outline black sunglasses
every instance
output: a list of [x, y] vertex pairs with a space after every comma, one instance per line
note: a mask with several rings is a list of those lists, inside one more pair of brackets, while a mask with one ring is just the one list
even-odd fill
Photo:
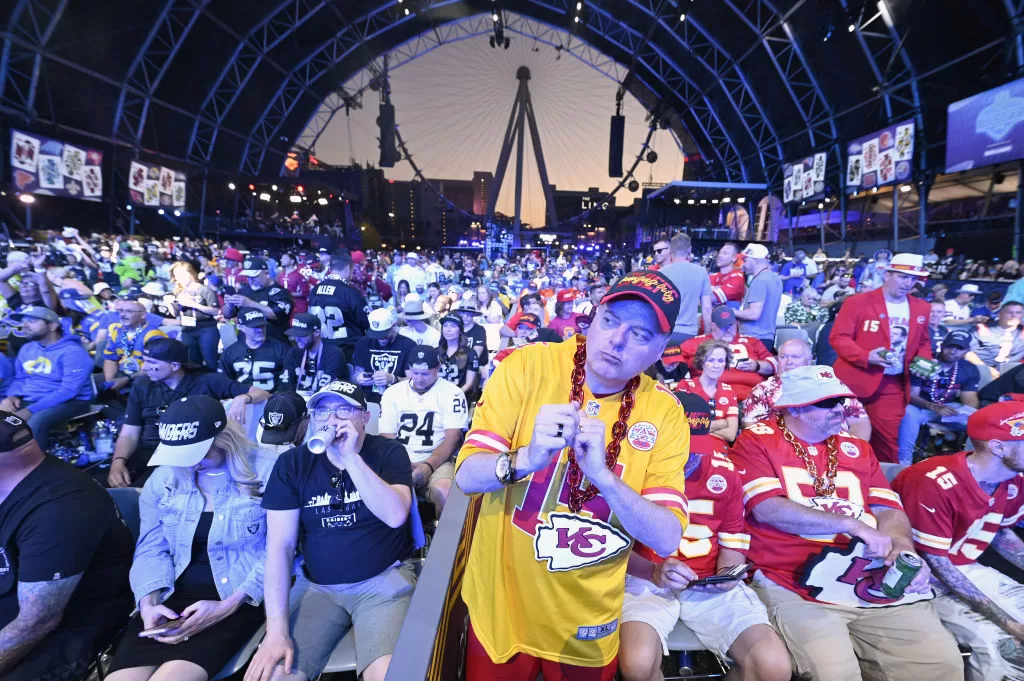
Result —
[[659, 254], [664, 251], [668, 251], [668, 247], [664, 247], [659, 249], [654, 249], [654, 251], [652, 251], [656, 254]]
[[811, 406], [816, 408], [829, 410], [844, 402], [845, 398], [837, 397], [833, 397], [813, 403]]

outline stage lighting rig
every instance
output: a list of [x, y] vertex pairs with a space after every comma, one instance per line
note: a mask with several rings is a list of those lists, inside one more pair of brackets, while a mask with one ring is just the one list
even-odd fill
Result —
[[504, 22], [501, 10], [496, 9], [492, 15], [492, 20], [494, 24], [493, 30], [493, 34], [489, 39], [489, 43], [492, 49], [496, 49], [500, 46], [507, 50], [510, 46], [510, 39], [504, 35]]

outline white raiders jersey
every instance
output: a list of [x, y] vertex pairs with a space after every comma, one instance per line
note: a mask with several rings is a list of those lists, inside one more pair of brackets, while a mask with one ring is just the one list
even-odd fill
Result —
[[413, 464], [426, 461], [445, 438], [445, 429], [456, 429], [465, 430], [468, 426], [468, 407], [465, 395], [460, 388], [447, 380], [439, 377], [431, 388], [421, 395], [413, 390], [408, 379], [387, 388], [381, 399], [381, 414], [378, 425], [379, 433], [396, 433], [396, 439], [404, 445]]

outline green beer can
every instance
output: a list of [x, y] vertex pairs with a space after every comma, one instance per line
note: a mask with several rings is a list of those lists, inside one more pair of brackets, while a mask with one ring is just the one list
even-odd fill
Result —
[[897, 558], [887, 572], [882, 583], [882, 591], [890, 598], [897, 599], [903, 597], [905, 589], [913, 580], [922, 567], [922, 560], [915, 554], [905, 551], [898, 554]]

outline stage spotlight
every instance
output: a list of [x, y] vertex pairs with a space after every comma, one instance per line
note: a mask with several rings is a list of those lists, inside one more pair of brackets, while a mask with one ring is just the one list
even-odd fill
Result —
[[824, 208], [824, 203], [819, 203], [818, 205], [818, 209], [821, 210]]
[[708, 203], [706, 199], [701, 199], [700, 202], [701, 205], [705, 205]]
[[174, 216], [176, 217], [180, 217], [181, 215], [181, 211], [176, 209], [175, 211], [174, 209]]
[[692, 199], [688, 199], [687, 204], [690, 205], [695, 205], [696, 202], [695, 199], [690, 198]]
[[577, 12], [581, 10], [582, 8], [582, 2], [577, 2], [576, 7]]
[[492, 21], [496, 23], [499, 19], [499, 17], [497, 13], [493, 13], [495, 14], [492, 14]]
[[278, 185], [274, 184], [273, 186], [272, 184], [272, 191], [278, 191]]
[[261, 193], [259, 196], [260, 200], [267, 202], [269, 202], [271, 198], [270, 194], [268, 193]]
[[723, 203], [729, 203], [732, 201], [731, 197], [725, 197], [720, 201]]
[[34, 195], [25, 193], [18, 197], [21, 202], [25, 204], [32, 204], [36, 201]]
[[319, 205], [327, 205], [328, 203], [328, 199], [322, 197], [316, 200]]
[[712, 199], [711, 203], [716, 205], [720, 202], [719, 201], [718, 199]]
[[909, 193], [911, 190], [911, 186], [909, 185], [902, 185], [899, 190], [903, 193]]
[[302, 197], [297, 195], [291, 195], [288, 200], [292, 203], [301, 203], [302, 201]]
[[161, 208], [157, 211], [159, 215], [164, 215], [165, 213], [164, 209]]
[[684, 22], [686, 19], [686, 14], [684, 13], [682, 13], [679, 18], [680, 23], [681, 22]]
[[126, 210], [130, 212], [131, 211], [133, 210], [133, 206], [131, 204], [127, 204], [126, 206]]
[[739, 197], [737, 200], [738, 203], [745, 203], [746, 199], [745, 197]]
[[852, 23], [848, 26], [848, 32], [852, 33], [853, 32], [856, 30], [856, 25]]
[[681, 204], [681, 199], [677, 197], [673, 199], [674, 204], [679, 205]]
[[255, 188], [254, 184], [250, 183], [248, 186], [249, 190], [251, 191], [255, 189]]
[[232, 182], [227, 184], [230, 191], [231, 189], [232, 191], [236, 189], [236, 185]]
[[408, 16], [410, 14], [410, 10], [407, 8], [405, 8], [404, 12], [405, 16]]

